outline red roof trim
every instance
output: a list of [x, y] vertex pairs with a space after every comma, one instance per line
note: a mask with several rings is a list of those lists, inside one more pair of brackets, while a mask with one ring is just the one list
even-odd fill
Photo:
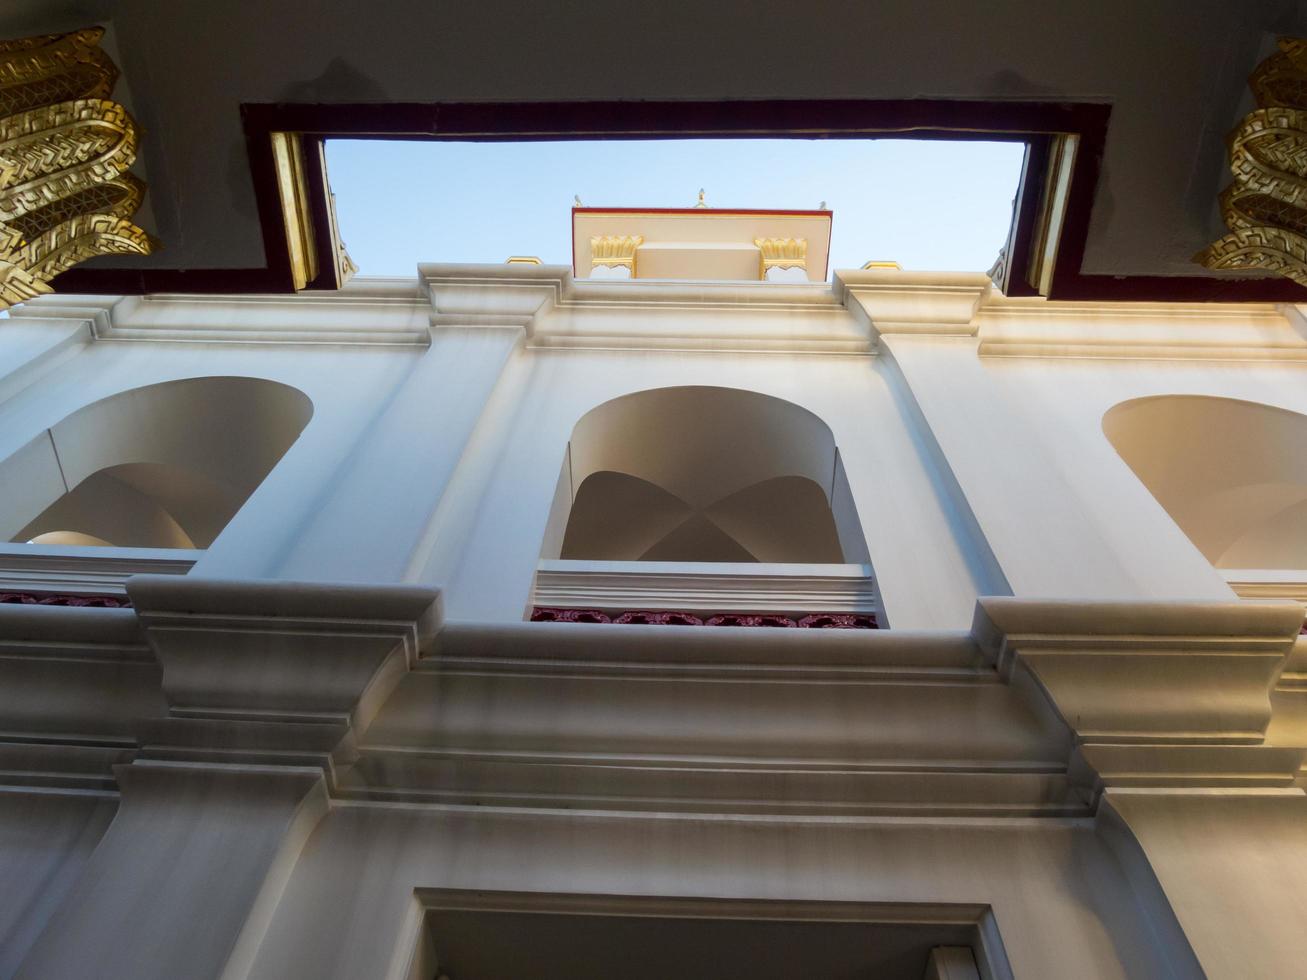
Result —
[[702, 208], [616, 207], [612, 208], [600, 207], [574, 207], [572, 209], [573, 215], [580, 214], [701, 214], [738, 215], [780, 215], [784, 216], [829, 217], [833, 216], [833, 210], [755, 209], [717, 208], [710, 207]]

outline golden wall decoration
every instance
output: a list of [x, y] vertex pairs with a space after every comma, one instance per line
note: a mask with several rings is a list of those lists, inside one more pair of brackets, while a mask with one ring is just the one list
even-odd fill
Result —
[[0, 42], [0, 309], [51, 291], [50, 280], [78, 263], [102, 254], [149, 254], [157, 244], [129, 219], [140, 205], [145, 186], [127, 171], [136, 158], [138, 140], [137, 125], [124, 108], [108, 98], [117, 78], [117, 68], [98, 46], [104, 31], [98, 27], [61, 35], [47, 35]]
[[635, 278], [635, 261], [636, 251], [645, 239], [640, 235], [601, 235], [590, 237], [592, 269], [600, 267], [624, 267], [630, 270], [631, 278]]
[[756, 238], [753, 243], [759, 248], [761, 254], [759, 279], [765, 279], [767, 271], [772, 268], [795, 268], [806, 269], [806, 258], [807, 240], [803, 238]]
[[1252, 269], [1276, 272], [1307, 287], [1307, 39], [1280, 38], [1277, 52], [1258, 66], [1248, 81], [1258, 107], [1244, 118], [1227, 139], [1234, 182], [1221, 193], [1220, 204], [1225, 223], [1232, 231], [1195, 255], [1195, 261], [1213, 270]]

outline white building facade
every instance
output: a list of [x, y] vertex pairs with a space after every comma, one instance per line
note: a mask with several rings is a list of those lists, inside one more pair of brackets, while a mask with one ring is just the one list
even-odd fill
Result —
[[832, 282], [585, 281], [563, 266], [496, 266], [421, 265], [415, 280], [357, 280], [338, 292], [279, 296], [47, 296], [16, 309], [0, 335], [0, 819], [0, 976], [166, 978], [695, 977], [1295, 977], [1307, 953], [1307, 795], [1307, 638], [1299, 639], [1307, 593], [1307, 320], [1296, 306], [1077, 303], [1004, 298], [983, 275], [837, 271]]

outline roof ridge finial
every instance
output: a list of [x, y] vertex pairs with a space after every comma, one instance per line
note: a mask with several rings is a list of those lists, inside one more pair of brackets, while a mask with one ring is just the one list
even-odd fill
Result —
[[701, 187], [698, 193], [698, 200], [695, 206], [696, 208], [705, 209], [708, 207], [705, 198], [705, 190]]

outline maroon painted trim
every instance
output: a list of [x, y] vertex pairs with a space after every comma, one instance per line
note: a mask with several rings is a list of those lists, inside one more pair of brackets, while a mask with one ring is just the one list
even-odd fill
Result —
[[241, 110], [265, 253], [263, 267], [223, 269], [74, 269], [54, 279], [55, 289], [65, 292], [292, 292], [290, 266], [277, 198], [269, 135], [273, 131], [303, 132], [310, 173], [309, 187], [320, 273], [310, 288], [334, 288], [335, 257], [328, 252], [325, 181], [315, 165], [317, 145], [325, 138], [418, 139], [501, 141], [723, 137], [882, 138], [1019, 141], [1031, 146], [1013, 240], [1011, 294], [1033, 293], [1025, 279], [1049, 133], [1077, 133], [1080, 139], [1050, 298], [1077, 300], [1307, 301], [1307, 289], [1280, 277], [1234, 278], [1203, 276], [1090, 276], [1081, 272], [1111, 110], [1109, 105], [1080, 102], [1036, 102], [921, 99], [916, 100], [787, 100], [682, 102], [243, 104]]

